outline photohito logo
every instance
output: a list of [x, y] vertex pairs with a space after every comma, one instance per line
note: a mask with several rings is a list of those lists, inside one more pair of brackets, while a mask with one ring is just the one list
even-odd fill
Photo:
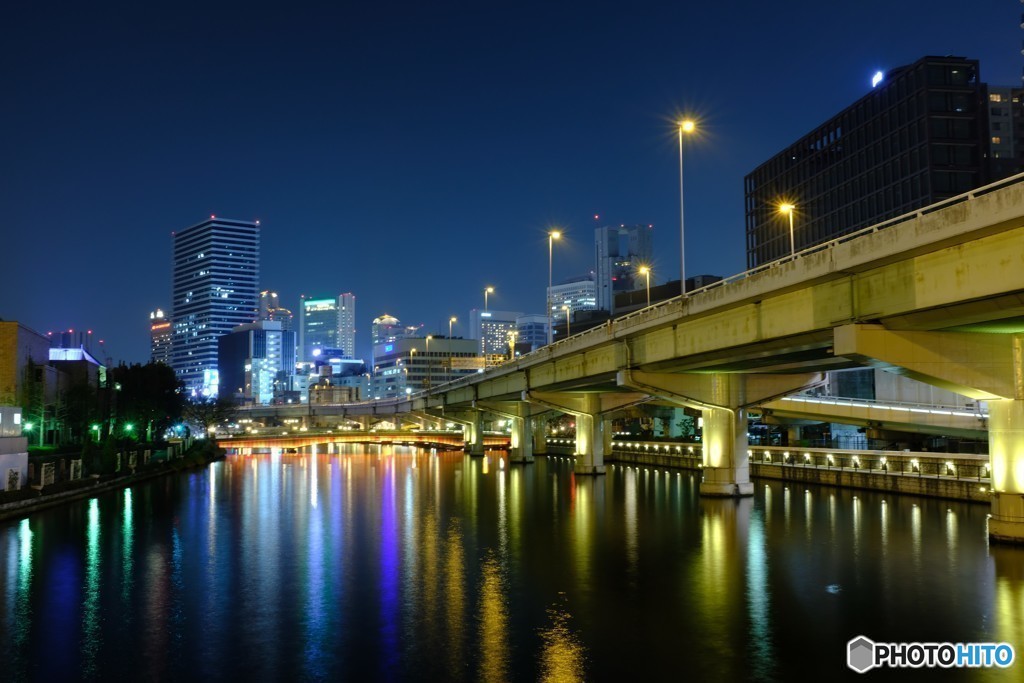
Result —
[[864, 636], [858, 636], [847, 643], [847, 665], [860, 674], [876, 667], [905, 668], [981, 668], [995, 667], [1006, 668], [1012, 665], [1015, 655], [1013, 647], [1006, 643], [877, 643]]

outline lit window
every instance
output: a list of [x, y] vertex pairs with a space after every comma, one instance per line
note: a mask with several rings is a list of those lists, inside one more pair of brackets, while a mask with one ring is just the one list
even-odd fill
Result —
[[1000, 94], [996, 94], [994, 94], [996, 93], [990, 94], [989, 99], [991, 102], [1002, 102], [1002, 98]]
[[1001, 144], [1001, 138], [997, 136], [995, 136], [991, 138], [992, 145], [993, 144]]

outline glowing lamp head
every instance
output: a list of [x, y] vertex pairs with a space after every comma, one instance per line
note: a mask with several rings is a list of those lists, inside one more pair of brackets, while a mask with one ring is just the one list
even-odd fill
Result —
[[795, 209], [795, 205], [788, 203], [781, 203], [778, 208], [779, 212], [785, 214], [790, 214]]
[[872, 76], [871, 82], [872, 88], [876, 87], [884, 78], [884, 74], [882, 71], [878, 71]]
[[550, 231], [549, 235], [551, 239], [556, 240], [560, 239], [561, 235], [560, 231], [555, 230], [557, 231]]
[[494, 288], [489, 286], [487, 287], [486, 287], [485, 291], [489, 294], [494, 292]]
[[679, 122], [679, 126], [681, 131], [685, 133], [691, 133], [695, 131], [695, 121], [688, 119]]
[[453, 322], [457, 322], [457, 318], [454, 316], [453, 315], [450, 319], [450, 322], [455, 323]]
[[640, 274], [645, 275], [649, 273], [650, 269], [646, 266], [641, 266], [639, 269]]

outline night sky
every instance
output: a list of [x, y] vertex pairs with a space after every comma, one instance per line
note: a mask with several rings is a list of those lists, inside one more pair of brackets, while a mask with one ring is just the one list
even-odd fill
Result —
[[679, 279], [678, 151], [672, 122], [680, 111], [696, 115], [704, 134], [685, 148], [687, 275], [744, 271], [743, 175], [868, 91], [872, 73], [932, 55], [953, 54], [981, 60], [981, 80], [998, 85], [1020, 85], [1021, 5], [1013, 0], [814, 1], [705, 3], [477, 2], [288, 3], [275, 11], [254, 3], [204, 5], [133, 3], [8, 3], [0, 16], [0, 246], [0, 316], [39, 330], [93, 328], [115, 361], [145, 362], [149, 356], [148, 313], [158, 306], [170, 311], [171, 234], [211, 215], [262, 221], [262, 287], [277, 290], [285, 305], [297, 311], [299, 295], [332, 296], [349, 290], [357, 295], [357, 353], [368, 356], [370, 321], [384, 312], [446, 335], [449, 315], [459, 316], [454, 334], [468, 334], [468, 310], [483, 305], [483, 288], [493, 285], [490, 308], [542, 313], [547, 275], [547, 229], [559, 225], [567, 234], [554, 253], [554, 281], [592, 270], [594, 214], [605, 223], [649, 223], [655, 225], [654, 281]]

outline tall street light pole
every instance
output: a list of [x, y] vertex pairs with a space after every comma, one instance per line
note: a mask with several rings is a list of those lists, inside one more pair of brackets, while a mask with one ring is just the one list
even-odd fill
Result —
[[409, 350], [409, 366], [406, 370], [406, 386], [409, 387], [409, 382], [413, 377], [413, 373], [411, 372], [413, 368], [413, 360], [416, 356], [416, 349], [414, 348]]
[[647, 307], [650, 307], [651, 304], [650, 299], [650, 268], [646, 266], [642, 266], [638, 271], [645, 276], [646, 282], [646, 291]]
[[494, 292], [494, 288], [491, 286], [485, 287], [484, 294], [485, 307], [484, 310], [487, 311], [488, 309], [488, 295]]
[[795, 255], [794, 227], [793, 224], [794, 219], [793, 215], [795, 207], [792, 203], [783, 203], [779, 205], [778, 210], [782, 213], [788, 215], [789, 223], [789, 232], [791, 251], [791, 257]]
[[550, 292], [552, 285], [553, 244], [553, 241], [559, 239], [562, 234], [558, 231], [551, 231], [548, 233], [549, 239], [549, 276], [548, 287], [546, 291], [547, 336], [547, 343], [551, 345], [553, 337]]
[[432, 362], [431, 358], [429, 354], [429, 343], [433, 336], [428, 335], [425, 339], [426, 346], [427, 366], [427, 380], [426, 385], [429, 390], [431, 384], [432, 366]]
[[570, 321], [570, 311], [568, 306], [564, 305], [563, 304], [562, 309], [565, 312], [567, 329], [567, 337], [571, 336]]
[[684, 133], [689, 134], [693, 133], [695, 129], [695, 121], [688, 119], [684, 119], [678, 123], [679, 161], [679, 186], [680, 208], [680, 279], [681, 295], [685, 296], [686, 292], [685, 261], [685, 246], [684, 213], [683, 188], [683, 141]]
[[452, 369], [452, 360], [453, 356], [451, 343], [452, 343], [452, 324], [457, 321], [457, 317], [453, 316], [449, 320], [449, 333], [448, 338], [449, 354], [446, 375], [446, 381], [450, 381]]

